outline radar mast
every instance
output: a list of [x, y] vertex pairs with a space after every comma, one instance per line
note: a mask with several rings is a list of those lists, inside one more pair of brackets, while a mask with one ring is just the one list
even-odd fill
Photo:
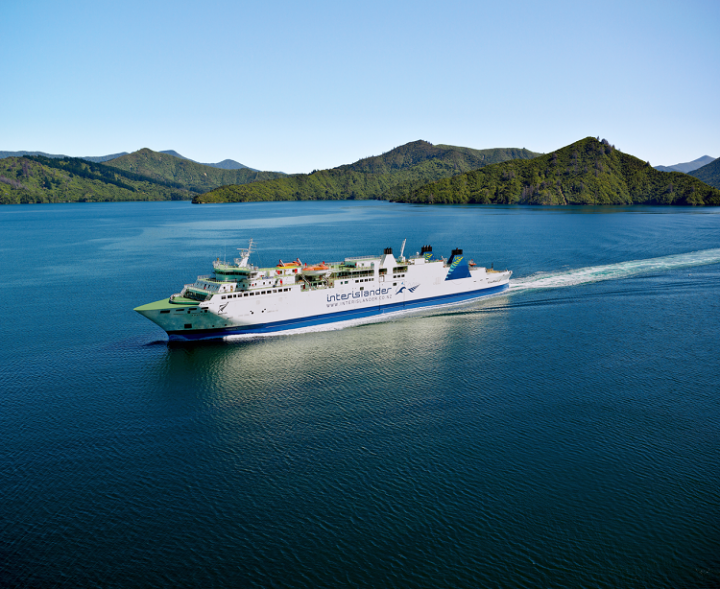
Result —
[[250, 239], [247, 249], [237, 248], [240, 253], [240, 258], [235, 258], [235, 261], [238, 267], [248, 267], [249, 265], [248, 261], [250, 256], [252, 252], [253, 244], [253, 239]]

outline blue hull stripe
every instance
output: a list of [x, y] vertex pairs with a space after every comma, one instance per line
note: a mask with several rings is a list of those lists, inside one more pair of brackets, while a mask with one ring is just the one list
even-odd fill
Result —
[[490, 295], [500, 293], [509, 287], [504, 285], [456, 294], [420, 299], [409, 302], [402, 302], [313, 316], [243, 327], [232, 327], [228, 328], [185, 331], [172, 331], [167, 333], [171, 340], [191, 341], [201, 339], [218, 338], [232, 335], [263, 334], [302, 328], [355, 319], [366, 318], [404, 310], [415, 309], [471, 300]]

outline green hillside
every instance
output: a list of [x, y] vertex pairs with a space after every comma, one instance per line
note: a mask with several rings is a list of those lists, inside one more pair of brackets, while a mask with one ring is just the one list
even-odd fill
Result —
[[[64, 159], [71, 157], [66, 155], [58, 154], [53, 154], [37, 151], [17, 151], [13, 152], [7, 151], [0, 151], [0, 159], [11, 157], [16, 157], [33, 156], [38, 155], [50, 158], [57, 159], [57, 158]], [[101, 163], [127, 154], [127, 151], [113, 154], [101, 156], [83, 156], [79, 158], [96, 163]]]
[[710, 163], [689, 173], [689, 175], [693, 176], [714, 187], [720, 189], [720, 157]]
[[315, 171], [310, 174], [298, 174], [272, 180], [239, 186], [224, 186], [192, 199], [196, 203], [246, 202], [253, 201], [374, 199], [390, 199], [397, 198], [429, 182], [479, 168], [490, 163], [515, 157], [530, 158], [539, 155], [524, 149], [499, 149], [477, 150], [444, 145], [434, 146], [424, 141], [415, 141], [392, 150], [382, 155], [365, 158], [354, 163], [327, 170]]
[[646, 162], [619, 151], [605, 141], [587, 138], [551, 153], [529, 160], [518, 159], [488, 166], [484, 168], [434, 182], [405, 195], [392, 199], [398, 202], [448, 204], [457, 203], [559, 205], [577, 204], [582, 205], [619, 205], [642, 204], [665, 205], [720, 205], [720, 191], [688, 175], [676, 172], [659, 172]]
[[435, 160], [451, 163], [459, 170], [475, 169], [490, 164], [518, 158], [527, 159], [536, 157], [541, 154], [524, 149], [510, 148], [502, 148], [479, 150], [470, 148], [445, 145], [433, 145], [425, 141], [420, 140], [403, 145], [378, 156], [373, 156], [362, 159], [352, 164], [343, 165], [333, 169], [338, 170], [380, 174], [385, 173], [392, 173], [399, 170], [413, 167], [425, 161]]
[[0, 204], [92, 202], [159, 200], [177, 200], [190, 199], [194, 194], [178, 184], [154, 181], [139, 175], [126, 172], [77, 158], [51, 158], [39, 156], [5, 158], [0, 160]]
[[223, 169], [202, 164], [165, 153], [159, 153], [146, 148], [106, 162], [105, 165], [129, 172], [143, 175], [156, 180], [176, 183], [195, 193], [202, 193], [224, 185], [233, 184], [243, 184], [283, 177], [285, 174], [278, 172], [259, 172], [249, 168], [233, 169]]

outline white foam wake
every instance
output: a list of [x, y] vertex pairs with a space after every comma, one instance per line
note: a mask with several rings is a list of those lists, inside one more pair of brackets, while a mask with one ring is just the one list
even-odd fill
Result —
[[536, 274], [523, 278], [511, 280], [510, 285], [511, 292], [534, 289], [558, 288], [608, 280], [615, 280], [642, 274], [665, 271], [682, 268], [714, 264], [720, 262], [720, 248], [642, 260], [636, 260], [600, 266], [586, 267], [573, 270]]
[[[720, 263], [720, 248], [643, 260], [636, 260], [601, 266], [587, 267], [566, 271], [538, 274], [510, 281], [510, 290], [494, 295], [487, 295], [488, 298], [534, 289], [557, 288], [607, 280], [619, 279], [641, 274]], [[280, 331], [258, 334], [241, 334], [225, 336], [223, 339], [230, 342], [317, 332], [340, 330], [361, 325], [394, 319], [406, 314], [414, 313], [432, 312], [444, 307], [459, 307], [476, 304], [479, 299], [473, 299], [417, 309], [397, 310], [379, 315]]]

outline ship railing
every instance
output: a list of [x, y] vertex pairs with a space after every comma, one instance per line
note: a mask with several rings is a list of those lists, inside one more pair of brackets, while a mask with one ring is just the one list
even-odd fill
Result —
[[311, 291], [328, 288], [329, 284], [328, 280], [312, 281], [307, 280], [304, 276], [300, 276], [301, 280], [301, 285], [302, 283], [304, 291]]

